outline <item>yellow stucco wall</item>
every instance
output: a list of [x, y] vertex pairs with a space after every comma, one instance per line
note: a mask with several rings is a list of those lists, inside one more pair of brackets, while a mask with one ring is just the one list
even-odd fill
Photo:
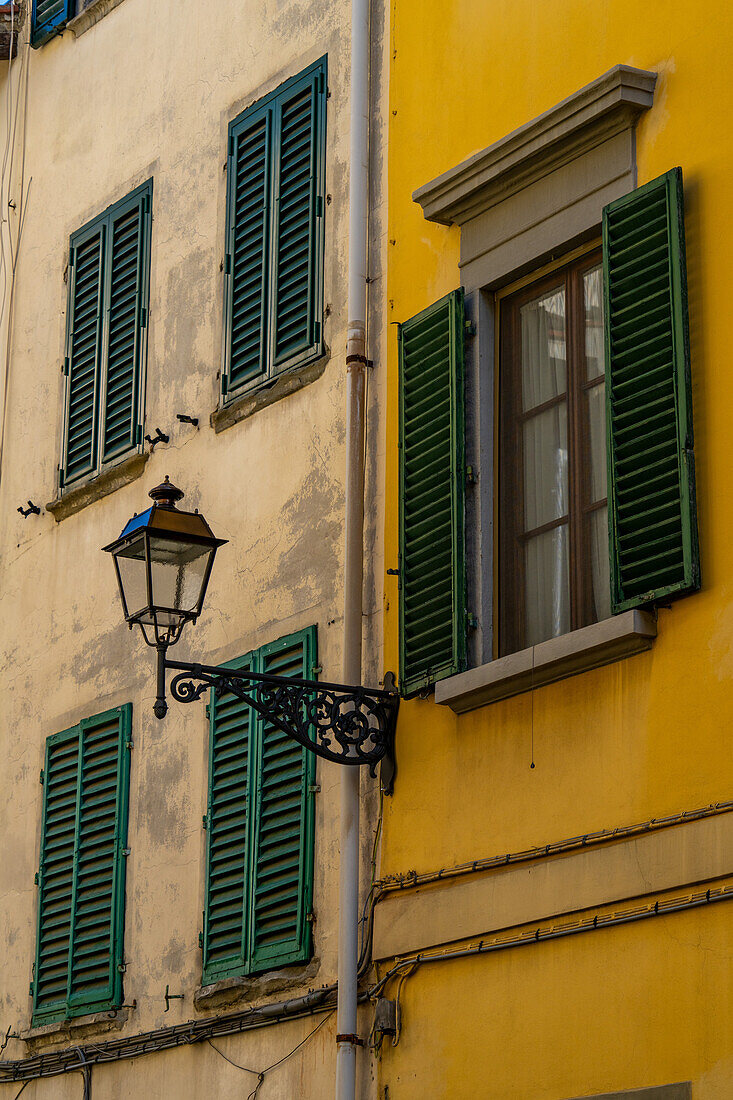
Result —
[[[620, 62], [659, 73], [653, 108], [642, 117], [636, 133], [639, 184], [681, 164], [684, 175], [698, 497], [703, 591], [659, 613], [659, 637], [649, 653], [459, 716], [427, 699], [403, 703], [400, 720], [398, 790], [385, 809], [382, 875], [426, 871], [726, 800], [733, 788], [733, 765], [726, 733], [733, 713], [733, 542], [731, 538], [730, 417], [733, 406], [733, 376], [729, 370], [730, 213], [733, 196], [733, 149], [728, 122], [733, 105], [729, 66], [733, 26], [729, 5], [718, 1], [640, 5], [632, 0], [563, 0], [551, 6], [528, 0], [457, 0], [453, 4], [400, 0], [393, 6], [390, 80], [388, 320], [401, 322], [459, 285], [459, 230], [428, 223], [411, 197], [413, 190], [532, 119]], [[733, 1034], [729, 1023], [733, 911], [726, 905], [705, 911], [480, 959], [425, 967], [404, 984], [404, 1034], [394, 1051], [386, 1041], [380, 1071], [389, 1097], [566, 1097], [692, 1079], [695, 1100], [733, 1096]], [[386, 566], [397, 565], [397, 342], [391, 329], [387, 462]], [[385, 576], [385, 667], [398, 664], [398, 606], [396, 577]]]

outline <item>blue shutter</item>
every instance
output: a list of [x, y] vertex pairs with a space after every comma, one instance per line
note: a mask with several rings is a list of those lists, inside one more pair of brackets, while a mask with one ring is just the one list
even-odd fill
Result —
[[[305, 961], [310, 956], [313, 846], [314, 817], [312, 796], [309, 791], [315, 775], [315, 757], [265, 720], [259, 718], [257, 791], [253, 818], [251, 916], [251, 970], [257, 971], [285, 964]], [[315, 632], [313, 628], [280, 640], [260, 650], [259, 667], [263, 673], [311, 679], [315, 660]]]
[[66, 370], [68, 375], [65, 443], [62, 484], [66, 486], [95, 470], [97, 458], [97, 431], [103, 314], [103, 275], [105, 255], [105, 226], [96, 224], [72, 240]]
[[63, 30], [68, 19], [73, 16], [75, 9], [75, 0], [33, 0], [32, 7], [31, 38], [31, 45], [36, 48]]
[[[247, 921], [249, 877], [249, 838], [248, 825], [250, 796], [252, 711], [248, 705], [231, 694], [218, 695], [212, 689], [210, 706], [209, 785], [207, 821], [207, 876], [204, 933], [203, 982], [209, 983], [232, 974], [241, 974], [247, 967]], [[241, 662], [235, 662], [233, 667], [251, 667], [251, 661], [246, 658]]]

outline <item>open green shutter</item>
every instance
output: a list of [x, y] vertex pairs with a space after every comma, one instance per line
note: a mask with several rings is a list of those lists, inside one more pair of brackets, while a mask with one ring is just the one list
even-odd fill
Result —
[[48, 740], [46, 754], [37, 947], [34, 992], [33, 1025], [118, 1005], [123, 997], [121, 972], [124, 917], [125, 857], [127, 822], [131, 707], [127, 706], [104, 713]]
[[607, 412], [609, 487], [609, 532], [612, 608], [615, 613], [663, 599], [678, 597], [701, 587], [696, 512], [684, 228], [684, 206], [681, 168], [676, 169], [607, 206], [603, 212], [603, 245], [607, 379]]
[[311, 349], [318, 341], [316, 309], [317, 287], [320, 276], [320, 255], [319, 240], [322, 223], [322, 138], [325, 97], [325, 70], [320, 67], [307, 75], [275, 103], [276, 137], [274, 154], [275, 196], [272, 255], [273, 315], [273, 362], [275, 367]]
[[142, 352], [147, 313], [142, 302], [147, 272], [147, 229], [149, 222], [149, 195], [145, 193], [119, 208], [110, 218], [105, 298], [107, 304], [106, 363], [103, 427], [102, 461], [105, 462], [134, 447], [137, 441], [138, 409]]
[[77, 727], [47, 740], [44, 773], [44, 796], [39, 887], [39, 904], [34, 989], [34, 1025], [65, 1015], [66, 1007], [74, 873], [78, 774], [79, 731]]
[[[270, 724], [259, 718], [258, 764], [256, 809], [253, 822], [250, 950], [252, 971], [305, 960], [310, 956], [314, 810], [309, 788], [314, 778], [314, 756]], [[315, 628], [285, 638], [259, 650], [260, 670], [266, 673], [312, 679], [315, 662]]]
[[465, 485], [464, 406], [464, 308], [462, 290], [457, 290], [399, 326], [400, 468], [400, 677], [402, 694], [408, 696], [465, 667], [466, 639], [464, 508]]
[[231, 152], [228, 162], [227, 222], [227, 330], [225, 334], [227, 389], [231, 390], [266, 371], [268, 278], [267, 253], [269, 233], [270, 176], [272, 112], [267, 108], [233, 130], [230, 140]]
[[71, 251], [71, 260], [66, 370], [68, 374], [65, 443], [62, 485], [67, 485], [90, 473], [95, 468], [97, 452], [97, 430], [103, 314], [103, 277], [105, 254], [105, 227], [97, 224], [91, 231], [75, 239]]
[[62, 31], [67, 21], [74, 13], [74, 0], [33, 0], [31, 35], [31, 46], [37, 47], [50, 38]]
[[[210, 703], [209, 796], [207, 818], [207, 876], [204, 930], [203, 981], [209, 983], [229, 975], [242, 973], [247, 965], [249, 874], [249, 815], [253, 712], [247, 704], [230, 694], [219, 695], [212, 690]], [[251, 668], [251, 659], [234, 663], [239, 668]]]

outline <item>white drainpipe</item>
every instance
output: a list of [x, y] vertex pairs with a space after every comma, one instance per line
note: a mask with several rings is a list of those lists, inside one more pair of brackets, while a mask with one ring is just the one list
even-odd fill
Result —
[[[369, 0], [352, 0], [349, 231], [347, 368], [344, 613], [343, 683], [361, 684], [364, 486], [367, 270], [369, 78]], [[336, 1100], [356, 1100], [356, 1058], [359, 864], [360, 767], [341, 767], [340, 885], [338, 975]]]

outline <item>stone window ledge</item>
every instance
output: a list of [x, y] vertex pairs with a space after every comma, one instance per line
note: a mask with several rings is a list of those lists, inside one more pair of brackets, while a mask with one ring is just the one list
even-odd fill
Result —
[[150, 456], [149, 452], [142, 452], [131, 456], [119, 464], [103, 471], [92, 481], [73, 487], [45, 505], [46, 510], [53, 515], [57, 523], [92, 503], [101, 499], [122, 487], [138, 479], [142, 474]]
[[244, 393], [229, 404], [217, 409], [211, 414], [210, 422], [216, 434], [249, 417], [259, 410], [272, 404], [316, 380], [323, 374], [330, 357], [330, 350], [326, 348], [323, 355], [311, 362], [293, 369], [263, 383], [257, 388]]
[[66, 1020], [30, 1028], [20, 1033], [20, 1039], [28, 1044], [31, 1053], [40, 1048], [59, 1043], [79, 1042], [83, 1038], [121, 1030], [129, 1020], [132, 1008], [129, 1006], [84, 1015]]
[[435, 688], [435, 702], [448, 706], [459, 714], [622, 659], [650, 649], [657, 634], [657, 624], [653, 613], [637, 610], [631, 610], [584, 628], [577, 630], [440, 681]]
[[287, 967], [277, 971], [270, 971], [260, 975], [230, 977], [208, 985], [200, 987], [194, 992], [194, 1006], [199, 1012], [245, 1002], [253, 1002], [284, 992], [301, 991], [312, 984], [320, 969], [320, 959], [314, 958], [304, 965]]
[[71, 30], [76, 38], [84, 33], [120, 4], [123, 0], [78, 0], [78, 14], [67, 23], [67, 28]]

